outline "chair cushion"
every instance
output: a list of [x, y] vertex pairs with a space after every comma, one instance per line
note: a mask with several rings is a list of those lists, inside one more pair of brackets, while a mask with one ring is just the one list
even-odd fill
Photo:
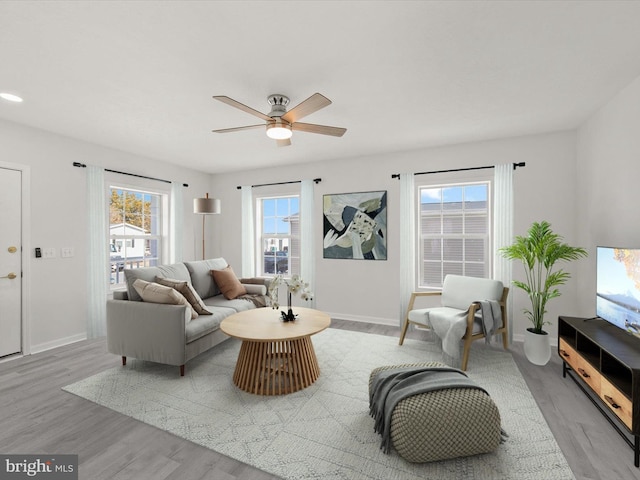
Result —
[[473, 302], [485, 300], [501, 300], [503, 292], [503, 285], [501, 281], [490, 279], [470, 277], [455, 275], [447, 275], [444, 280], [441, 301], [443, 306], [455, 308], [466, 311]]
[[468, 309], [469, 305], [467, 305], [467, 309], [463, 310], [447, 307], [435, 307], [413, 310], [409, 312], [408, 316], [410, 321], [422, 324], [426, 326], [430, 326], [429, 319], [429, 314], [433, 314], [439, 317], [451, 317], [452, 320], [459, 318], [461, 313], [462, 313]]

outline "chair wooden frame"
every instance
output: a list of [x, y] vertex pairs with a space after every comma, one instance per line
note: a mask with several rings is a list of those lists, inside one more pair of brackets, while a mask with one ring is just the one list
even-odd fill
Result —
[[[474, 321], [475, 315], [480, 307], [479, 303], [472, 303], [469, 308], [467, 316], [467, 325], [465, 333], [462, 338], [464, 342], [461, 368], [464, 372], [467, 368], [470, 348], [472, 342], [485, 337], [483, 332], [473, 334]], [[424, 327], [424, 324], [409, 320], [409, 314], [413, 309], [415, 301], [417, 297], [437, 296], [441, 296], [442, 292], [413, 292], [411, 296], [399, 341], [399, 345], [403, 344], [408, 328], [410, 323]], [[509, 287], [504, 287], [502, 296], [499, 302], [502, 313], [502, 319], [503, 323], [501, 327], [496, 329], [494, 334], [501, 334], [504, 348], [508, 350], [508, 322], [506, 304], [509, 291]]]

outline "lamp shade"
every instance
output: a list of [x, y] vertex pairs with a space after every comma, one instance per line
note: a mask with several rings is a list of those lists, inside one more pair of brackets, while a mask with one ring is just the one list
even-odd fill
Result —
[[213, 198], [209, 198], [208, 195], [204, 198], [194, 198], [194, 213], [199, 214], [219, 214], [221, 211], [221, 203], [220, 199]]

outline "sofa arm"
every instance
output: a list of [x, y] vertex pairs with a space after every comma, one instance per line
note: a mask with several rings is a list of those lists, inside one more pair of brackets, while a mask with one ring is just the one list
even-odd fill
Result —
[[247, 292], [247, 294], [252, 295], [266, 295], [267, 293], [267, 289], [268, 288], [263, 285], [251, 284], [243, 284]]
[[185, 326], [191, 317], [189, 308], [184, 305], [174, 305], [118, 300], [107, 300], [107, 348], [110, 353], [166, 364], [180, 366], [186, 363], [186, 339]]
[[248, 294], [257, 295], [266, 295], [268, 291], [270, 285], [273, 279], [272, 277], [253, 277], [249, 278], [241, 278], [239, 281], [244, 285], [246, 289]]
[[252, 284], [265, 286], [268, 290], [270, 284], [273, 279], [272, 277], [249, 277], [245, 278], [240, 278], [239, 281], [246, 286]]

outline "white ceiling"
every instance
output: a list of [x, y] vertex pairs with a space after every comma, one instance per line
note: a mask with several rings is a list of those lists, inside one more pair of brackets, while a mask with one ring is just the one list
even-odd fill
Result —
[[[21, 94], [26, 101], [17, 105], [0, 100], [0, 118], [212, 173], [414, 149], [423, 147], [575, 128], [599, 107], [640, 74], [640, 1], [593, 1], [475, 2], [455, 1], [297, 1], [191, 1], [4, 1], [0, 1], [0, 90]], [[255, 117], [213, 100], [212, 95], [226, 95], [265, 113], [270, 110], [265, 97], [274, 92], [290, 96], [292, 107], [317, 91], [333, 100], [333, 104], [302, 121], [348, 128], [344, 138], [295, 132], [292, 146], [279, 148], [259, 130], [214, 135], [210, 130], [260, 123]]]

